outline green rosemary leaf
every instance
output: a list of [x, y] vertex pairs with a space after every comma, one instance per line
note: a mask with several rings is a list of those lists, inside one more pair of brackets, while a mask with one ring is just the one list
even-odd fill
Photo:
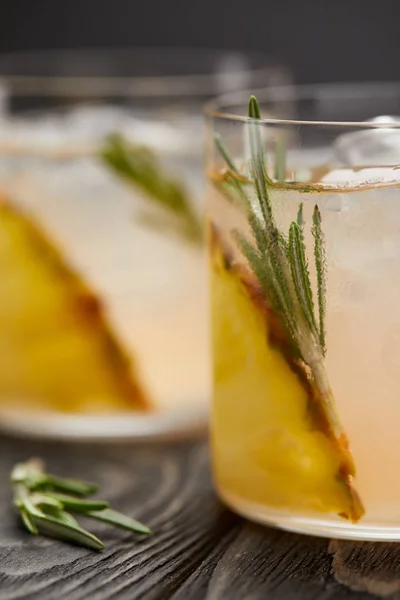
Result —
[[86, 513], [86, 516], [103, 522], [111, 524], [117, 527], [131, 531], [135, 533], [148, 535], [152, 532], [147, 526], [132, 518], [110, 508], [107, 508], [101, 511], [93, 511]]
[[48, 515], [36, 515], [31, 517], [31, 519], [39, 531], [56, 538], [63, 540], [70, 541], [97, 550], [102, 550], [104, 547], [103, 543], [93, 534], [87, 531], [81, 527], [69, 524], [55, 517]]
[[[267, 228], [275, 239], [279, 239], [279, 243], [283, 249], [287, 250], [287, 243], [285, 238], [276, 226], [273, 213], [271, 201], [268, 189], [268, 178], [265, 168], [265, 160], [259, 124], [255, 123], [249, 123], [250, 129], [250, 143], [251, 153], [250, 170], [256, 190], [261, 211]], [[253, 119], [261, 119], [260, 112], [258, 103], [255, 97], [251, 96], [249, 103], [249, 117]]]
[[315, 205], [313, 213], [313, 222], [312, 233], [314, 237], [314, 254], [317, 278], [317, 289], [319, 320], [319, 339], [323, 355], [325, 356], [326, 352], [325, 311], [326, 313], [326, 265], [325, 244], [325, 240], [321, 225], [321, 215], [317, 204]]
[[52, 497], [61, 504], [61, 506], [73, 512], [77, 511], [82, 512], [86, 512], [93, 511], [102, 510], [109, 507], [109, 503], [105, 501], [99, 500], [82, 500], [78, 498], [71, 496], [57, 493], [53, 493]]
[[30, 489], [37, 489], [44, 488], [72, 494], [75, 495], [85, 497], [98, 491], [98, 486], [92, 483], [73, 479], [62, 478], [49, 474], [44, 474], [39, 486]]
[[305, 315], [310, 331], [318, 335], [318, 330], [315, 318], [314, 305], [314, 301], [309, 270], [303, 231], [305, 223], [303, 212], [303, 202], [300, 202], [297, 213], [296, 222], [291, 224], [292, 236], [291, 250], [289, 258], [293, 275], [293, 281], [296, 287], [297, 296], [304, 315]]
[[42, 510], [36, 505], [31, 501], [31, 497], [28, 495], [27, 497], [20, 499], [20, 501], [15, 502], [15, 505], [21, 510], [25, 510], [30, 516], [32, 518], [35, 516], [41, 516], [44, 514]]
[[272, 207], [266, 185], [263, 186], [259, 185], [259, 180], [256, 174], [254, 176], [254, 183], [256, 191], [259, 196], [260, 203], [267, 201], [271, 211], [267, 221], [264, 220], [262, 227], [267, 243], [276, 245], [279, 249], [279, 257], [275, 257], [281, 261], [285, 261], [285, 256], [287, 253], [288, 242], [285, 236], [276, 226], [272, 210]]
[[301, 229], [297, 222], [292, 222], [289, 231], [289, 260], [291, 268], [292, 277], [296, 293], [300, 308], [311, 332], [313, 332], [318, 335], [317, 327], [315, 322], [314, 307], [310, 277], [305, 250], [303, 242]]
[[16, 485], [22, 483], [30, 489], [36, 489], [45, 483], [46, 478], [43, 472], [43, 463], [38, 459], [32, 459], [25, 463], [17, 463], [12, 470], [10, 477], [11, 482]]
[[276, 278], [273, 262], [268, 255], [258, 252], [239, 231], [234, 230], [233, 235], [239, 247], [246, 258], [264, 293], [275, 313], [281, 316], [281, 322], [286, 332], [289, 339], [296, 349], [297, 348], [295, 330], [295, 323], [291, 315], [286, 309], [285, 303], [279, 283]]
[[61, 509], [58, 509], [54, 507], [47, 506], [44, 510], [45, 514], [53, 517], [67, 525], [74, 527], [79, 527], [79, 524], [75, 518], [69, 513]]
[[293, 285], [290, 279], [290, 270], [288, 266], [274, 255], [269, 255], [269, 270], [272, 274], [276, 294], [279, 298], [281, 308], [280, 310], [281, 320], [288, 332], [290, 338], [295, 346], [298, 347], [298, 353], [301, 354], [300, 347], [297, 340], [297, 311], [293, 299], [292, 289]]
[[312, 329], [316, 332], [318, 331], [315, 315], [315, 311], [313, 295], [310, 275], [303, 232], [305, 223], [303, 212], [303, 201], [299, 205], [296, 221], [298, 226], [300, 247], [299, 250], [301, 266], [302, 276], [306, 293], [306, 301], [309, 313], [311, 314]]
[[100, 153], [101, 160], [118, 175], [144, 193], [153, 206], [161, 208], [180, 221], [179, 232], [186, 240], [196, 244], [201, 244], [203, 240], [203, 228], [200, 220], [194, 209], [191, 199], [182, 182], [171, 177], [163, 170], [156, 157], [148, 148], [127, 143], [121, 135], [115, 134], [108, 138], [104, 147]]
[[253, 94], [250, 98], [248, 107], [248, 111], [249, 117], [255, 119], [259, 120], [261, 117], [258, 101], [254, 95]]
[[[256, 145], [251, 131], [250, 129], [251, 148], [252, 154], [254, 157], [249, 165], [256, 191], [259, 207], [265, 223], [268, 228], [274, 227], [274, 223], [272, 209], [266, 185], [264, 172], [263, 170], [262, 155], [260, 156], [257, 143]], [[248, 127], [255, 127], [255, 124], [251, 123]]]
[[36, 526], [32, 521], [30, 517], [29, 513], [26, 509], [22, 507], [20, 511], [21, 518], [24, 525], [28, 531], [29, 532], [34, 535], [38, 535], [38, 530]]
[[236, 174], [239, 175], [239, 173], [232, 158], [231, 157], [227, 149], [220, 136], [220, 135], [216, 134], [214, 138], [216, 146], [221, 156], [224, 160], [231, 171]]
[[268, 277], [265, 271], [263, 258], [259, 251], [250, 243], [242, 233], [235, 229], [232, 234], [237, 243], [238, 246], [246, 258], [249, 264], [261, 286], [269, 295], [271, 291], [271, 278]]
[[303, 233], [303, 228], [305, 224], [303, 213], [303, 203], [302, 201], [299, 205], [299, 206], [296, 219], [297, 225], [298, 225], [300, 229], [302, 242], [304, 242]]
[[242, 183], [240, 174], [235, 164], [226, 147], [223, 143], [219, 135], [215, 135], [215, 142], [218, 150], [221, 156], [224, 160], [230, 171], [226, 174], [227, 181], [221, 183], [213, 182], [222, 193], [233, 205], [237, 206], [236, 197], [231, 193], [231, 189], [227, 186], [232, 186], [238, 197], [240, 206], [245, 209], [246, 213], [250, 213], [252, 209], [250, 200], [244, 189], [244, 187]]
[[48, 494], [35, 492], [35, 493], [31, 494], [30, 497], [31, 502], [36, 506], [40, 507], [41, 510], [45, 510], [49, 507], [57, 508], [63, 510], [63, 504], [59, 500], [55, 498], [53, 494], [51, 495]]
[[252, 174], [259, 206], [265, 223], [268, 228], [273, 226], [272, 211], [269, 200], [269, 196], [265, 185], [265, 181], [260, 166], [252, 162], [250, 165], [250, 170]]
[[255, 242], [259, 253], [262, 255], [266, 254], [268, 251], [268, 241], [262, 224], [256, 214], [252, 210], [248, 214], [248, 220], [252, 233]]
[[250, 167], [256, 187], [260, 208], [267, 226], [274, 226], [272, 207], [270, 201], [266, 183], [265, 159], [261, 135], [260, 125], [255, 121], [261, 119], [259, 106], [255, 97], [251, 96], [249, 103], [248, 112], [249, 118], [254, 119], [248, 123], [249, 131], [249, 137], [251, 156], [251, 163]]
[[[278, 314], [282, 314], [282, 304], [279, 292], [274, 281], [274, 275], [270, 265], [270, 261], [257, 250], [246, 238], [241, 232], [236, 230], [232, 232], [238, 246], [246, 258], [248, 263], [251, 268], [265, 295], [271, 304], [271, 306]], [[290, 327], [289, 329], [289, 333], [291, 337]]]

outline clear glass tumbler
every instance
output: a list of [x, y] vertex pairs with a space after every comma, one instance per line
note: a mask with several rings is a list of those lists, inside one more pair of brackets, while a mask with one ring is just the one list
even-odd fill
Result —
[[216, 485], [221, 498], [236, 511], [252, 519], [293, 531], [332, 537], [372, 540], [400, 540], [400, 435], [400, 85], [395, 84], [315, 86], [294, 90], [261, 90], [255, 93], [257, 100], [249, 94], [228, 95], [207, 106], [208, 230], [211, 270], [214, 396], [212, 423], [213, 465]]
[[203, 431], [207, 424], [209, 389], [207, 315], [202, 214], [203, 170], [201, 105], [214, 94], [251, 85], [275, 84], [287, 80], [286, 70], [262, 55], [188, 49], [123, 49], [45, 52], [0, 56], [0, 427], [13, 432], [57, 438], [135, 438]]

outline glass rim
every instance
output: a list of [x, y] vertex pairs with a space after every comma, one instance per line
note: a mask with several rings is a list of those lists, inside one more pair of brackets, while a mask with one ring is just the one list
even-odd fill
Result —
[[[132, 74], [124, 75], [93, 75], [82, 73], [75, 75], [56, 74], [44, 75], [17, 74], [18, 68], [2, 74], [8, 62], [28, 63], [36, 60], [44, 62], [57, 59], [81, 60], [86, 57], [94, 60], [107, 57], [114, 59], [125, 56], [133, 59], [143, 57], [156, 59], [170, 56], [182, 61], [186, 58], [192, 56], [194, 61], [208, 58], [212, 59], [232, 55], [247, 58], [250, 63], [249, 67], [233, 69], [231, 74], [235, 75], [244, 73], [254, 78], [266, 77], [271, 68], [275, 67], [285, 69], [284, 65], [267, 53], [239, 50], [228, 48], [209, 48], [198, 46], [127, 46], [113, 48], [99, 47], [86, 47], [51, 49], [17, 52], [8, 52], [0, 54], [0, 80], [15, 86], [12, 93], [19, 95], [39, 93], [53, 95], [65, 94], [72, 95], [81, 95], [85, 93], [102, 93], [112, 95], [182, 95], [191, 96], [215, 93], [215, 72], [197, 73], [193, 62], [193, 73], [175, 74], [139, 75]], [[127, 86], [134, 85], [135, 89]]]
[[240, 104], [246, 108], [251, 96], [255, 96], [262, 106], [263, 101], [296, 101], [310, 99], [325, 95], [332, 99], [335, 95], [342, 98], [351, 91], [353, 99], [358, 97], [361, 99], [373, 91], [383, 98], [390, 96], [395, 92], [400, 95], [400, 81], [388, 81], [384, 82], [372, 81], [362, 82], [338, 82], [330, 83], [263, 87], [255, 90], [242, 90], [231, 92], [218, 96], [205, 104], [203, 111], [206, 117], [246, 123], [254, 122], [267, 125], [290, 125], [340, 127], [367, 129], [378, 129], [383, 128], [400, 129], [400, 114], [398, 122], [394, 121], [344, 121], [283, 119], [270, 117], [254, 119], [244, 114], [237, 114], [228, 110], [229, 106]]

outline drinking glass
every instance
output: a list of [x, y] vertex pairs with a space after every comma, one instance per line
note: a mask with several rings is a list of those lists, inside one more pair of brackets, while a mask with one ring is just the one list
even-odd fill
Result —
[[400, 394], [400, 84], [335, 85], [291, 89], [259, 90], [254, 94], [232, 94], [219, 99], [207, 106], [208, 235], [210, 254], [214, 398], [212, 420], [213, 470], [218, 493], [229, 506], [248, 518], [290, 530], [322, 536], [368, 540], [400, 540], [400, 483], [396, 475], [400, 461]]
[[287, 82], [287, 71], [263, 55], [189, 49], [123, 49], [43, 52], [0, 56], [0, 282], [2, 292], [0, 306], [0, 427], [15, 433], [57, 438], [145, 438], [172, 434], [176, 436], [203, 431], [207, 423], [209, 390], [207, 320], [202, 211], [202, 103], [214, 94], [251, 85]]

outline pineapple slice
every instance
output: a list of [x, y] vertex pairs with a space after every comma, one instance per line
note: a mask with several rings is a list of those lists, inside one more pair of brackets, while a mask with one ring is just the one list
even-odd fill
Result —
[[214, 467], [217, 484], [223, 492], [237, 498], [280, 510], [301, 512], [305, 514], [334, 513], [353, 521], [359, 520], [365, 511], [352, 483], [354, 468], [352, 457], [344, 439], [335, 437], [333, 425], [320, 415], [325, 411], [318, 409], [318, 394], [290, 352], [290, 346], [278, 321], [250, 276], [226, 257], [216, 236], [211, 243], [212, 274], [211, 278], [215, 398], [213, 420]]
[[0, 310], [0, 403], [2, 407], [79, 412], [106, 412], [149, 408], [149, 402], [138, 380], [137, 373], [108, 326], [99, 300], [76, 273], [67, 265], [62, 255], [32, 220], [4, 198], [0, 198], [0, 286], [1, 291]]

